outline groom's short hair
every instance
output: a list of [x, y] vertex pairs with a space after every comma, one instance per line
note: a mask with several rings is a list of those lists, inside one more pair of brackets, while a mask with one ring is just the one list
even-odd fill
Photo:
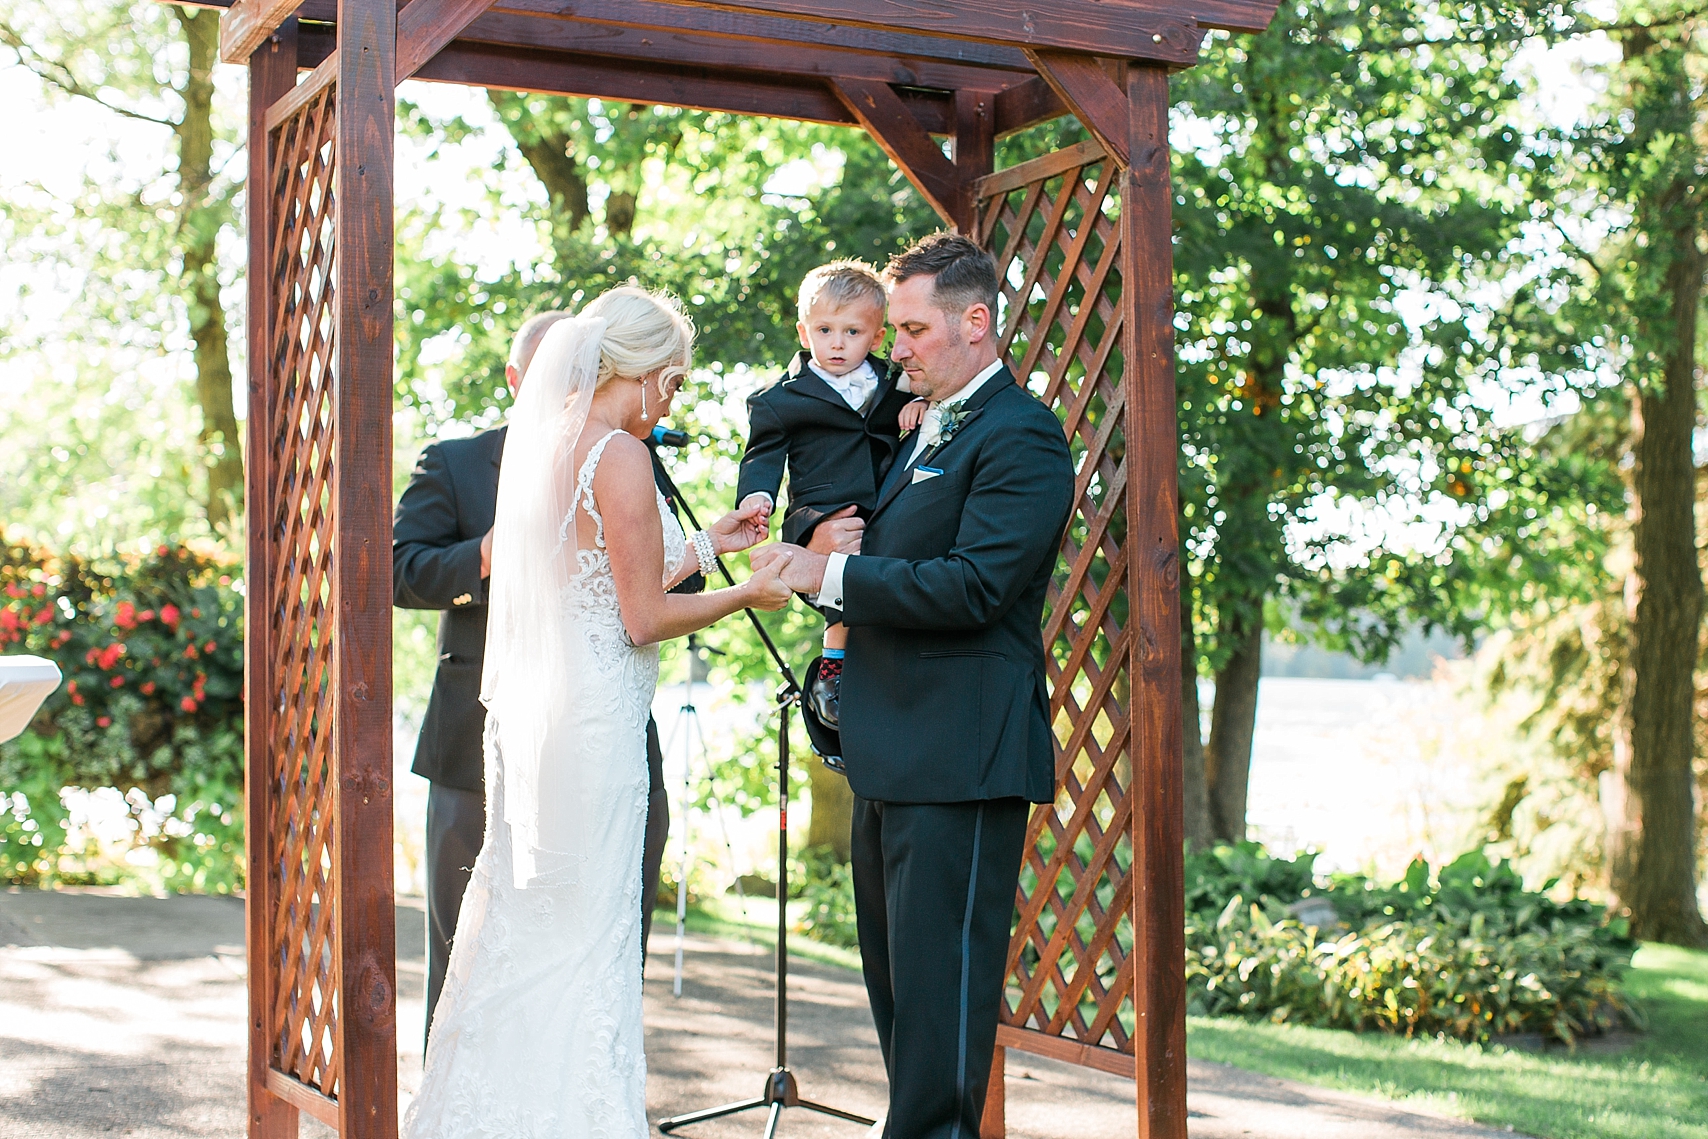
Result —
[[906, 250], [893, 256], [884, 270], [885, 280], [893, 287], [916, 277], [928, 276], [934, 279], [932, 296], [935, 302], [943, 311], [958, 316], [976, 304], [985, 303], [994, 318], [997, 311], [999, 285], [994, 261], [988, 253], [967, 237], [949, 232], [939, 231], [920, 240]]

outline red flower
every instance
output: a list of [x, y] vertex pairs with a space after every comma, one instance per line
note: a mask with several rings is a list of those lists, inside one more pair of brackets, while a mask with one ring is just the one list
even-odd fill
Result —
[[25, 592], [22, 588], [15, 584], [7, 584], [5, 591], [7, 596], [14, 599], [26, 596]]
[[91, 647], [85, 654], [85, 662], [91, 665], [95, 665], [101, 658], [101, 651]]
[[123, 643], [115, 642], [100, 653], [98, 660], [99, 666], [104, 670], [109, 670], [115, 667], [119, 659], [126, 651]]
[[11, 631], [16, 630], [19, 626], [19, 622], [17, 616], [13, 610], [9, 609], [0, 609], [0, 629]]
[[169, 548], [167, 545], [163, 544], [157, 548], [157, 556], [164, 556], [168, 554]]
[[154, 681], [147, 681], [139, 686], [142, 694], [147, 695], [152, 695], [156, 688]]
[[216, 642], [209, 639], [203, 647], [203, 651], [206, 653], [211, 654], [215, 652], [217, 648]]
[[229, 586], [231, 583], [231, 577], [228, 575], [221, 575], [218, 579], [218, 583], [223, 586]]
[[81, 705], [84, 703], [84, 699], [81, 695], [73, 693], [71, 697], [72, 701], [75, 705]]
[[193, 644], [186, 646], [184, 656], [189, 659], [197, 659], [200, 655], [196, 646]]
[[102, 728], [106, 728], [110, 726], [112, 722], [110, 717], [102, 716], [97, 718], [96, 722], [98, 727]]
[[172, 628], [176, 628], [180, 618], [180, 611], [173, 605], [169, 603], [161, 608], [159, 615], [161, 622]]
[[68, 629], [62, 631], [55, 637], [54, 644], [60, 647], [72, 639], [72, 631]]
[[134, 628], [136, 624], [136, 610], [134, 604], [128, 601], [123, 601], [118, 604], [114, 620], [117, 626], [124, 629]]
[[191, 611], [191, 617], [199, 619], [202, 615], [202, 611], [197, 607], [193, 607]]
[[197, 702], [192, 697], [186, 696], [180, 701], [180, 707], [184, 712], [192, 713], [197, 710]]
[[45, 595], [45, 586], [38, 583], [33, 586], [31, 590], [32, 595], [39, 598]]
[[53, 617], [53, 609], [50, 607], [45, 607], [35, 616], [35, 623], [38, 625], [44, 625], [50, 622]]
[[77, 681], [72, 680], [67, 683], [67, 690], [71, 695], [75, 696], [77, 691]]
[[124, 683], [124, 678], [122, 675], [118, 675], [111, 678], [111, 687], [116, 688], [122, 687]]
[[144, 622], [153, 620], [155, 616], [155, 611], [151, 609], [141, 611], [138, 615], [138, 620]]

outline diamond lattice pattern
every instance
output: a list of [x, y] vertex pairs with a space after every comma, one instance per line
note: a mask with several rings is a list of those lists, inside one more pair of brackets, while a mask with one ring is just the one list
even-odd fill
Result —
[[272, 436], [269, 545], [271, 674], [277, 690], [268, 771], [276, 804], [267, 845], [275, 909], [271, 919], [272, 1018], [270, 1024], [272, 1067], [335, 1099], [338, 1082], [338, 970], [335, 931], [339, 913], [332, 871], [336, 805], [332, 775], [333, 705], [333, 614], [332, 609], [334, 449], [334, 239], [335, 87], [329, 85], [293, 116], [271, 131], [268, 140], [276, 212], [270, 247], [272, 306], [270, 384]]
[[1129, 628], [1123, 544], [1127, 526], [1121, 290], [1116, 185], [1120, 167], [1092, 146], [1084, 145], [1032, 163], [1033, 180], [1017, 185], [1013, 176], [980, 203], [979, 238], [996, 258], [1002, 285], [1004, 349], [1014, 373], [1061, 418], [1077, 469], [1076, 503], [1046, 608], [1044, 634], [1052, 688], [1051, 711], [1058, 752], [1056, 800], [1033, 813], [1018, 896], [1019, 914], [1009, 956], [1003, 1023], [1131, 1054], [1133, 976], [1131, 767], [1129, 747]]

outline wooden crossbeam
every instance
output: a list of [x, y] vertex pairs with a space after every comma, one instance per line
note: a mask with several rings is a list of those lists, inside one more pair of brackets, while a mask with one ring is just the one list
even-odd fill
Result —
[[1007, 46], [1062, 50], [1186, 66], [1196, 61], [1196, 36], [1181, 34], [1185, 27], [1199, 25], [1257, 32], [1266, 27], [1277, 4], [1265, 0], [1124, 0], [1119, 4], [1096, 0], [1052, 0], [1046, 11], [1024, 0], [916, 0], [904, 4], [886, 0], [661, 0], [666, 3], [714, 10], [789, 17], [887, 31], [900, 31]]
[[397, 16], [396, 80], [400, 82], [414, 74], [466, 29], [470, 23], [492, 6], [493, 0], [411, 0]]
[[1029, 51], [1029, 55], [1041, 77], [1064, 103], [1084, 124], [1106, 151], [1123, 166], [1131, 166], [1129, 136], [1130, 110], [1126, 93], [1094, 57], [1063, 52]]
[[255, 51], [274, 34], [299, 5], [300, 0], [235, 0], [222, 17], [219, 55], [222, 62], [247, 64]]
[[832, 88], [845, 106], [866, 129], [938, 213], [952, 223], [957, 217], [961, 183], [955, 166], [888, 84], [845, 77], [832, 83]]

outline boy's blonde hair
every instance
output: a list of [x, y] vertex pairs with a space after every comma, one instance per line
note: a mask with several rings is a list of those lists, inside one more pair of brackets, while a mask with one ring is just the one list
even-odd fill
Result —
[[819, 266], [808, 273], [801, 284], [798, 296], [798, 318], [805, 321], [812, 306], [821, 299], [829, 301], [838, 308], [866, 300], [877, 307], [881, 317], [887, 306], [887, 295], [882, 279], [874, 266], [857, 259], [841, 259]]

